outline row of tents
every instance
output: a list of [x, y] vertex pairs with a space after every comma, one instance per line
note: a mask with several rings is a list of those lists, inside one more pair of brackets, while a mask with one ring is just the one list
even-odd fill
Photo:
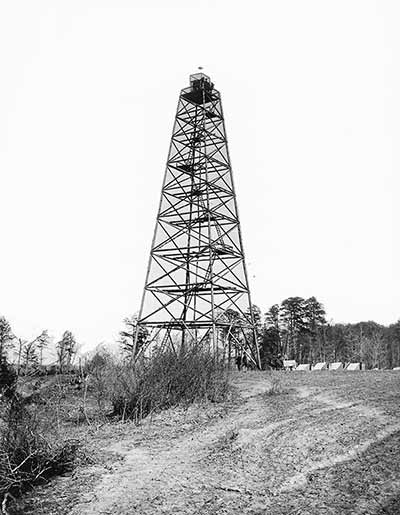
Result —
[[[331, 370], [335, 371], [340, 370], [354, 371], [361, 370], [366, 370], [366, 366], [365, 363], [357, 362], [359, 363], [350, 363], [336, 362], [334, 363], [320, 362], [313, 365], [311, 363], [301, 364], [297, 364], [295, 360], [284, 360], [283, 365], [285, 370], [306, 371], [312, 371]], [[400, 371], [400, 367], [396, 367], [392, 370], [396, 370]], [[372, 370], [378, 370], [377, 368]]]

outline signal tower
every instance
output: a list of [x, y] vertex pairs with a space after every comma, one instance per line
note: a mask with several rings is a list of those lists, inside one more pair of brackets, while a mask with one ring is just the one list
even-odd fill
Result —
[[[190, 76], [190, 85], [180, 93], [153, 238], [138, 321], [134, 353], [135, 357], [153, 342], [174, 347], [200, 343], [212, 345], [215, 353], [227, 350], [230, 358], [232, 347], [245, 354], [260, 368], [260, 359], [256, 335], [235, 192], [220, 95], [207, 75], [197, 73]], [[146, 341], [138, 341], [144, 334]]]

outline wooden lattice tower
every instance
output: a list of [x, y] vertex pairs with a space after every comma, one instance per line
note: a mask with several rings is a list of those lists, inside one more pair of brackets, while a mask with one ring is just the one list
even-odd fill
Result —
[[[213, 346], [216, 353], [226, 339], [234, 340], [234, 345], [245, 349], [249, 357], [259, 367], [260, 362], [240, 227], [220, 94], [205, 74], [198, 73], [190, 76], [190, 86], [182, 90], [180, 94], [153, 239], [138, 321], [139, 328], [136, 332], [135, 350], [144, 349], [151, 342], [174, 345], [204, 342]], [[138, 335], [150, 334], [145, 343], [138, 341]]]

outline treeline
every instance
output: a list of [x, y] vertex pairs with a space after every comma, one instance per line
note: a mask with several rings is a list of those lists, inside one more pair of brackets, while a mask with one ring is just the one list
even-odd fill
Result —
[[[80, 346], [72, 332], [65, 330], [61, 338], [58, 342], [44, 330], [33, 339], [27, 340], [15, 335], [10, 324], [4, 316], [0, 316], [0, 362], [5, 360], [12, 364], [18, 375], [34, 375], [41, 372], [50, 373], [67, 373], [79, 368], [77, 356], [79, 356]], [[136, 340], [137, 316], [123, 318], [124, 327], [119, 333], [119, 339], [115, 342], [119, 347], [122, 358], [131, 360], [133, 355], [137, 355], [148, 337], [147, 329], [139, 328], [138, 338]], [[87, 362], [88, 356], [83, 355], [83, 363]], [[97, 351], [95, 349], [87, 355]]]
[[[278, 368], [282, 358], [294, 359], [299, 363], [336, 362], [364, 362], [367, 368], [392, 368], [400, 365], [400, 321], [386, 327], [373, 321], [368, 321], [351, 324], [329, 323], [327, 319], [324, 306], [315, 298], [289, 297], [278, 304], [274, 304], [264, 315], [257, 306], [253, 306], [253, 313], [256, 325], [262, 368]], [[13, 362], [18, 373], [27, 374], [46, 369], [43, 363], [44, 352], [53, 354], [52, 367], [61, 373], [69, 371], [74, 367], [79, 346], [71, 331], [65, 331], [59, 341], [55, 342], [45, 330], [32, 340], [25, 340], [14, 335], [10, 325], [4, 317], [0, 316], [0, 358], [8, 357], [8, 361]], [[137, 328], [137, 317], [124, 318], [124, 328], [119, 334], [119, 344], [122, 356], [130, 359], [138, 354], [149, 336], [146, 329], [140, 328], [139, 337], [135, 339]], [[241, 342], [241, 337], [235, 323], [240, 317], [238, 312], [228, 308], [222, 316], [233, 324], [227, 334], [222, 335], [228, 340], [229, 349], [228, 356]]]
[[327, 322], [325, 308], [314, 296], [307, 299], [300, 297], [290, 297], [278, 304], [273, 305], [262, 318], [260, 308], [254, 307], [261, 352], [264, 366], [274, 366], [273, 360], [280, 355], [289, 359], [294, 359], [299, 363], [334, 362], [364, 362], [367, 368], [392, 368], [400, 365], [400, 320], [389, 326], [384, 326], [372, 321], [361, 322], [353, 324], [335, 324]]
[[11, 326], [4, 316], [0, 316], [0, 361], [6, 359], [14, 364], [17, 374], [29, 374], [36, 373], [46, 368], [44, 365], [44, 352], [51, 353], [55, 356], [53, 367], [62, 373], [69, 370], [73, 367], [74, 361], [79, 347], [75, 338], [71, 331], [65, 331], [60, 340], [54, 343], [53, 338], [50, 337], [47, 330], [43, 330], [39, 335], [31, 340], [26, 340], [15, 335], [12, 330]]

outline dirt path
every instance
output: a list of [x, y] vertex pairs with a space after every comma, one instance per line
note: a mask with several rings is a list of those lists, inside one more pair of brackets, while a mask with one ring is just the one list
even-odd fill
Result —
[[[373, 497], [368, 489], [357, 493], [357, 504], [350, 502], [354, 495], [344, 495], [338, 481], [353, 482], [360, 466], [374, 458], [375, 446], [385, 446], [388, 439], [396, 438], [400, 433], [399, 421], [375, 408], [338, 399], [332, 394], [298, 386], [268, 396], [271, 386], [270, 376], [258, 372], [239, 375], [235, 382], [240, 391], [242, 401], [231, 404], [225, 413], [213, 411], [207, 420], [207, 409], [199, 407], [188, 415], [169, 422], [162, 415], [108, 449], [124, 459], [114, 463], [109, 473], [104, 474], [93, 491], [85, 496], [82, 502], [74, 507], [70, 515], [109, 514], [245, 514], [263, 514], [376, 513], [393, 498], [400, 483], [400, 470], [395, 466], [386, 466], [391, 482], [386, 481], [384, 492], [380, 485], [384, 477], [375, 474], [369, 486], [376, 487]], [[323, 491], [324, 504], [318, 501]]]
[[240, 385], [241, 396], [246, 402], [240, 407], [236, 407], [227, 415], [199, 429], [190, 431], [177, 438], [162, 432], [146, 441], [145, 445], [136, 445], [134, 440], [125, 440], [114, 445], [108, 450], [123, 456], [124, 460], [116, 470], [104, 476], [96, 488], [90, 501], [86, 500], [85, 504], [76, 506], [73, 514], [139, 513], [144, 514], [156, 513], [158, 505], [160, 513], [208, 513], [208, 509], [212, 510], [213, 501], [223, 492], [236, 493], [240, 490], [234, 484], [230, 484], [199, 466], [202, 460], [207, 460], [210, 449], [223, 445], [229, 445], [238, 435], [241, 428], [244, 436], [246, 427], [250, 427], [257, 419], [259, 396], [270, 387], [269, 381], [241, 380]]

